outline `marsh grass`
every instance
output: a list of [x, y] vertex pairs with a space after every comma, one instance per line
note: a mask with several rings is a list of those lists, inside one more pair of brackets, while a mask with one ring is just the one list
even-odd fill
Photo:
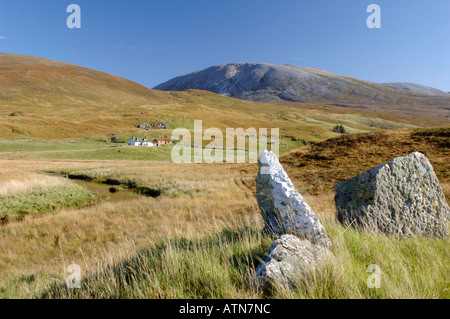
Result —
[[27, 215], [36, 215], [53, 212], [58, 209], [73, 207], [82, 207], [94, 203], [97, 199], [94, 194], [70, 181], [55, 177], [45, 176], [38, 176], [28, 179], [16, 179], [6, 181], [0, 184], [0, 217], [8, 216], [7, 219], [20, 219]]

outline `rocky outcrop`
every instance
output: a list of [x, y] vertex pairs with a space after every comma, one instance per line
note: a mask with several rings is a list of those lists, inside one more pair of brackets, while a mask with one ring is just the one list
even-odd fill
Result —
[[313, 245], [310, 241], [305, 239], [301, 240], [295, 236], [286, 234], [274, 241], [264, 257], [262, 262], [258, 267], [254, 275], [254, 278], [258, 286], [264, 286], [269, 283], [275, 283], [282, 286], [288, 286], [296, 283], [308, 276], [308, 274], [319, 266], [324, 264], [332, 256], [329, 250], [321, 245]]
[[266, 230], [273, 235], [292, 234], [302, 239], [306, 239], [310, 241], [314, 244], [318, 244], [328, 248], [332, 245], [326, 233], [324, 228], [309, 206], [303, 199], [282, 167], [274, 153], [266, 150], [260, 154], [259, 161], [259, 171], [256, 180], [256, 198], [264, 220], [266, 225]]
[[415, 152], [407, 156], [397, 158], [389, 163], [382, 165], [336, 185], [335, 189], [336, 193], [335, 198], [338, 219], [343, 223], [363, 227], [392, 235], [401, 236], [424, 235], [443, 238], [448, 235], [448, 221], [450, 217], [450, 209], [429, 160], [421, 153]]

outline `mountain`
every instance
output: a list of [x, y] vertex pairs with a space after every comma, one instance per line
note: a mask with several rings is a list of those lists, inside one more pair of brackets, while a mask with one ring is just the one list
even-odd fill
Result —
[[408, 91], [409, 92], [416, 94], [422, 95], [439, 96], [450, 97], [450, 94], [446, 92], [430, 87], [418, 84], [413, 83], [401, 82], [397, 82], [393, 83], [381, 83], [384, 85], [395, 88]]
[[[202, 90], [189, 90], [181, 92], [166, 92], [147, 88], [137, 83], [109, 74], [74, 65], [31, 56], [0, 53], [0, 139], [34, 139], [69, 140], [85, 138], [106, 140], [113, 134], [126, 138], [130, 136], [169, 136], [174, 128], [180, 127], [193, 129], [193, 120], [203, 120], [203, 128], [212, 127], [221, 129], [245, 127], [266, 128], [280, 128], [281, 135], [293, 137], [288, 143], [299, 143], [303, 138], [307, 141], [319, 141], [339, 135], [332, 130], [336, 124], [344, 125], [349, 132], [356, 133], [391, 129], [449, 125], [449, 108], [441, 105], [442, 97], [423, 97], [424, 101], [435, 100], [435, 105], [424, 105], [419, 103], [415, 105], [374, 104], [341, 104], [341, 99], [332, 102], [303, 104], [289, 103], [263, 103], [241, 100]], [[326, 81], [351, 85], [361, 84], [355, 92], [372, 91], [376, 88], [408, 95], [402, 90], [334, 75], [321, 71], [299, 71], [294, 67], [292, 72], [285, 71], [293, 78], [299, 73], [307, 80]], [[262, 82], [271, 80], [271, 72], [267, 71]], [[336, 93], [328, 88], [330, 99]], [[355, 103], [363, 100], [355, 94]], [[228, 70], [228, 76], [232, 77], [232, 72]], [[318, 88], [311, 87], [312, 92]], [[247, 72], [241, 72], [242, 77]]]
[[212, 67], [185, 75], [177, 77], [155, 87], [156, 90], [171, 91], [183, 91], [189, 89], [205, 90], [226, 96], [257, 102], [322, 102], [331, 101], [341, 103], [358, 103], [381, 104], [385, 103], [406, 104], [418, 102], [422, 104], [439, 104], [450, 105], [450, 97], [439, 96], [439, 101], [429, 99], [429, 95], [357, 79], [338, 75], [315, 69], [289, 65], [285, 65], [261, 63], [232, 63]]

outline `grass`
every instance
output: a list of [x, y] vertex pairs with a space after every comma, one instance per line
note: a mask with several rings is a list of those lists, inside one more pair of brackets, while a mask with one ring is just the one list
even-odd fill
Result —
[[[150, 91], [136, 99], [130, 101], [129, 105], [113, 104], [70, 102], [53, 103], [48, 105], [37, 105], [28, 101], [4, 104], [4, 112], [0, 112], [0, 134], [1, 138], [20, 139], [36, 139], [67, 140], [93, 138], [108, 140], [113, 136], [119, 137], [120, 142], [131, 136], [170, 136], [172, 128], [181, 127], [191, 129], [193, 120], [202, 120], [204, 128], [220, 128], [223, 132], [227, 128], [279, 128], [281, 136], [290, 136], [315, 142], [338, 136], [332, 130], [335, 125], [342, 124], [352, 133], [376, 132], [385, 129], [413, 128], [429, 126], [446, 126], [445, 112], [439, 109], [423, 113], [421, 107], [406, 107], [411, 114], [405, 113], [404, 109], [400, 108], [403, 113], [397, 112], [395, 107], [380, 110], [377, 106], [366, 109], [358, 109], [316, 104], [267, 104], [244, 101], [202, 91], [168, 92]], [[135, 125], [143, 123], [153, 123], [157, 121], [171, 122], [168, 129], [138, 129]], [[18, 115], [11, 116], [12, 112]]]
[[[142, 185], [150, 186], [165, 181], [165, 185], [174, 185], [174, 191], [188, 190], [177, 196], [163, 194], [157, 198], [144, 197], [140, 199], [117, 203], [101, 202], [94, 206], [77, 209], [71, 208], [62, 209], [56, 214], [44, 214], [37, 218], [26, 217], [20, 222], [12, 222], [0, 228], [0, 296], [36, 297], [46, 288], [52, 278], [60, 278], [64, 273], [65, 266], [71, 263], [83, 264], [87, 268], [99, 261], [99, 257], [114, 251], [127, 253], [132, 251], [134, 246], [142, 248], [160, 236], [169, 235], [187, 228], [201, 232], [206, 230], [198, 221], [203, 218], [212, 219], [222, 219], [237, 218], [243, 214], [242, 207], [249, 204], [246, 195], [234, 182], [240, 173], [230, 170], [230, 165], [222, 165], [219, 170], [215, 165], [177, 165], [168, 163], [148, 162], [139, 163], [135, 161], [129, 162], [64, 162], [16, 160], [14, 168], [10, 166], [10, 160], [1, 161], [2, 172], [7, 166], [9, 171], [4, 176], [6, 178], [24, 170], [38, 171], [47, 169], [48, 165], [53, 168], [91, 165], [83, 169], [87, 172], [98, 171], [98, 176], [108, 176], [108, 172], [121, 172], [125, 178], [129, 175], [137, 181], [140, 174]], [[22, 279], [34, 275], [32, 282]]]
[[102, 148], [106, 148], [110, 146], [106, 143], [98, 142], [59, 142], [27, 141], [0, 141], [0, 153], [9, 152], [57, 152], [61, 151], [84, 150], [96, 150]]
[[[161, 92], [147, 89], [135, 83], [99, 72], [30, 57], [1, 55], [9, 75], [0, 82], [0, 137], [12, 139], [33, 139], [33, 142], [0, 141], [0, 217], [6, 214], [19, 218], [0, 225], [0, 298], [274, 298], [449, 298], [449, 241], [424, 238], [401, 239], [343, 228], [335, 219], [332, 187], [338, 182], [413, 151], [421, 151], [430, 159], [446, 196], [450, 196], [448, 126], [447, 111], [438, 99], [430, 99], [427, 105], [401, 99], [389, 106], [369, 104], [364, 108], [307, 103], [266, 104], [242, 101], [203, 91]], [[130, 136], [170, 137], [171, 129], [140, 130], [134, 126], [140, 122], [171, 121], [170, 128], [181, 127], [192, 128], [192, 120], [202, 119], [204, 129], [215, 127], [224, 132], [226, 128], [279, 128], [281, 137], [281, 161], [294, 183], [323, 223], [333, 243], [334, 261], [291, 290], [277, 289], [269, 294], [250, 285], [251, 274], [273, 240], [262, 233], [262, 219], [256, 207], [254, 178], [257, 171], [256, 164], [170, 164], [171, 147], [151, 148], [134, 148], [96, 141], [109, 141], [114, 136], [123, 142]], [[43, 178], [42, 172], [67, 172], [99, 181], [114, 180], [122, 184], [161, 190], [161, 196], [141, 198], [117, 203], [101, 202], [91, 206], [92, 194], [68, 181]], [[66, 267], [74, 263], [82, 266], [83, 288], [75, 291], [67, 290], [57, 281], [64, 280]], [[366, 284], [369, 264], [378, 264], [382, 272], [380, 289], [369, 289]], [[342, 135], [331, 131], [336, 124], [342, 124], [351, 135]], [[18, 90], [14, 80], [19, 76], [25, 82]], [[78, 142], [43, 142], [35, 139], [74, 141]], [[447, 127], [427, 130], [423, 127]]]
[[[54, 284], [41, 296], [47, 298], [187, 298], [191, 299], [220, 298], [317, 298], [321, 299], [356, 298], [449, 298], [448, 281], [450, 270], [447, 262], [450, 254], [448, 241], [425, 238], [401, 239], [390, 238], [380, 234], [362, 232], [345, 228], [333, 220], [328, 220], [325, 225], [333, 244], [332, 251], [335, 257], [332, 262], [311, 275], [309, 281], [299, 281], [290, 291], [279, 286], [273, 291], [268, 292], [252, 285], [252, 276], [260, 260], [273, 240], [252, 223], [232, 224], [219, 226], [207, 236], [183, 236], [162, 238], [159, 242], [143, 250], [136, 250], [131, 257], [106, 266], [102, 265], [84, 277], [81, 289], [70, 290], [64, 285]], [[380, 288], [371, 288], [366, 284], [369, 278], [368, 265], [377, 264], [382, 271]]]
[[77, 185], [72, 182], [54, 177], [40, 176], [32, 179], [24, 180], [9, 180], [8, 182], [0, 184], [0, 217], [7, 217], [8, 221], [18, 219], [23, 219], [26, 215], [30, 215], [34, 216], [55, 211], [59, 209], [71, 207], [82, 207], [96, 202], [96, 197], [90, 192], [84, 188]]
[[[150, 161], [172, 161], [172, 149], [175, 145], [165, 145], [158, 147], [131, 147], [123, 143], [118, 144], [101, 142], [52, 142], [26, 141], [0, 141], [0, 157], [8, 159], [64, 159], [87, 160], [127, 160]], [[298, 140], [295, 138], [289, 137], [280, 139], [279, 153], [284, 153], [294, 149], [304, 146], [307, 142], [303, 140]], [[248, 163], [249, 151], [233, 150], [235, 159], [238, 156], [243, 157]], [[191, 162], [194, 162], [194, 152], [198, 149], [194, 148], [187, 149], [191, 156]], [[223, 161], [226, 161], [226, 150], [217, 150], [222, 153]], [[207, 146], [210, 141], [206, 141], [203, 146]], [[225, 138], [222, 146], [226, 147]], [[246, 149], [248, 150], [248, 141], [246, 141]]]
[[5, 181], [0, 184], [0, 198], [2, 198], [22, 193], [28, 193], [47, 190], [51, 188], [64, 187], [66, 183], [65, 184], [64, 180], [49, 176], [33, 176], [26, 180], [22, 179], [14, 179]]
[[[151, 147], [131, 147], [122, 144], [116, 145], [112, 145], [100, 142], [78, 142], [74, 143], [54, 142], [41, 143], [37, 142], [0, 142], [0, 148], [4, 153], [0, 153], [3, 158], [22, 158], [45, 159], [65, 159], [88, 160], [152, 160], [156, 161], [161, 160], [170, 160], [171, 146]], [[9, 150], [14, 149], [14, 151]]]
[[84, 283], [86, 288], [81, 291], [73, 292], [66, 290], [60, 286], [52, 286], [43, 296], [51, 298], [59, 298], [65, 295], [76, 298], [226, 298], [244, 298], [250, 296], [243, 278], [250, 278], [253, 267], [259, 262], [255, 259], [258, 255], [264, 254], [264, 247], [260, 244], [263, 239], [269, 245], [269, 239], [262, 236], [256, 229], [248, 227], [234, 229], [225, 229], [214, 232], [204, 238], [181, 237], [163, 238], [157, 243], [146, 249], [136, 251], [133, 257], [105, 267], [87, 277]]
[[[93, 206], [61, 208], [56, 214], [41, 214], [38, 219], [28, 215], [20, 221], [0, 226], [0, 297], [12, 298], [274, 298], [448, 298], [449, 241], [424, 238], [399, 239], [374, 233], [346, 229], [336, 221], [332, 187], [327, 186], [350, 175], [373, 167], [413, 149], [426, 152], [441, 182], [444, 192], [448, 197], [446, 130], [403, 131], [344, 136], [322, 143], [309, 145], [280, 157], [292, 180], [324, 225], [333, 243], [334, 259], [331, 264], [313, 274], [309, 282], [301, 282], [292, 290], [277, 289], [269, 294], [248, 284], [257, 264], [273, 240], [262, 233], [263, 222], [257, 207], [254, 180], [257, 170], [257, 164], [176, 164], [165, 161], [148, 161], [24, 158], [0, 159], [0, 180], [7, 181], [17, 179], [32, 180], [37, 172], [65, 172], [102, 181], [111, 179], [124, 184], [133, 183], [138, 186], [162, 190], [161, 196], [155, 198], [147, 197], [119, 203], [100, 202]], [[65, 280], [65, 267], [74, 263], [82, 267], [83, 289], [74, 291], [65, 289], [57, 280]], [[372, 264], [378, 264], [382, 272], [380, 289], [369, 289], [366, 284], [368, 276], [367, 267]], [[309, 191], [305, 187], [315, 175], [319, 191]], [[8, 196], [34, 190], [17, 186]]]
[[299, 185], [299, 191], [314, 194], [332, 191], [335, 184], [339, 182], [353, 177], [370, 169], [386, 163], [397, 157], [404, 156], [416, 151], [420, 152], [429, 158], [446, 196], [449, 197], [448, 185], [450, 181], [450, 163], [448, 159], [450, 155], [450, 146], [448, 142], [450, 135], [450, 128], [441, 128], [437, 129], [423, 129], [392, 131], [388, 131], [373, 133], [344, 135], [281, 155], [280, 160], [291, 178], [302, 180], [302, 185]]

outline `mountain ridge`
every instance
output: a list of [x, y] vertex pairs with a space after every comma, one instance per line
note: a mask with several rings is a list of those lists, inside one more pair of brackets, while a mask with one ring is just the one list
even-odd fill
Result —
[[174, 78], [156, 86], [152, 89], [166, 91], [182, 91], [190, 89], [204, 90], [223, 95], [256, 102], [300, 102], [304, 103], [332, 101], [346, 103], [394, 103], [398, 104], [419, 102], [426, 104], [433, 104], [440, 103], [450, 105], [450, 96], [431, 96], [435, 99], [430, 100], [428, 95], [423, 95], [399, 88], [331, 73], [326, 71], [287, 64], [255, 63], [241, 62], [217, 65]]
[[416, 93], [418, 94], [434, 96], [441, 96], [450, 97], [449, 93], [443, 91], [435, 88], [415, 83], [405, 82], [392, 82], [388, 83], [382, 83], [382, 85], [390, 86], [391, 87], [400, 89]]

